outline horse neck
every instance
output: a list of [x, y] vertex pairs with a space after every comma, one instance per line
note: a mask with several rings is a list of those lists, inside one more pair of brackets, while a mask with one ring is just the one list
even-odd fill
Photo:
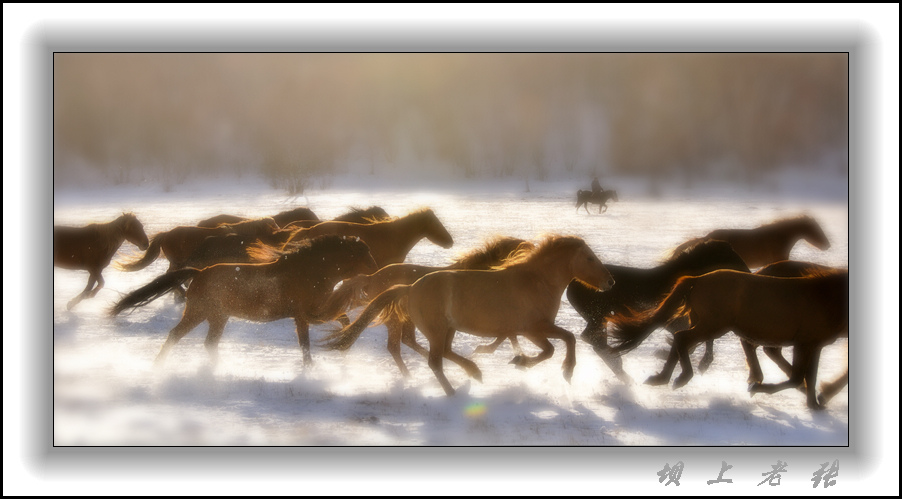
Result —
[[101, 226], [104, 233], [111, 235], [114, 243], [117, 248], [126, 240], [126, 231], [127, 219], [120, 217], [112, 222]]
[[393, 238], [404, 251], [405, 256], [422, 238], [427, 237], [428, 229], [428, 224], [425, 213], [414, 213], [390, 222], [384, 222], [391, 227], [394, 234]]
[[526, 261], [513, 265], [508, 268], [517, 268], [521, 270], [530, 272], [535, 274], [538, 280], [541, 280], [559, 295], [564, 293], [563, 292], [575, 276], [570, 268], [571, 254], [567, 253], [566, 258], [562, 258], [559, 250], [545, 254], [538, 254], [534, 256]]

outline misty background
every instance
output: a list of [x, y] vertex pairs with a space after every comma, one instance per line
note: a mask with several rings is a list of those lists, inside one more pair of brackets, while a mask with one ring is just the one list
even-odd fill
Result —
[[442, 179], [522, 178], [527, 181], [614, 175], [640, 177], [690, 186], [702, 178], [755, 184], [770, 172], [794, 170], [848, 176], [848, 53], [724, 53], [716, 54], [644, 53], [498, 54], [252, 53], [55, 53], [54, 58], [54, 189], [107, 181], [110, 185], [160, 181], [167, 189], [195, 176], [262, 174], [275, 187], [299, 194], [315, 178], [347, 174]]

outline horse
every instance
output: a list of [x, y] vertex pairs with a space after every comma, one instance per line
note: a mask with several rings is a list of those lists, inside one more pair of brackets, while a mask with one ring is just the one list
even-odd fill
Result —
[[[501, 265], [503, 261], [516, 253], [533, 249], [535, 245], [521, 239], [506, 237], [493, 238], [481, 247], [457, 259], [450, 265], [443, 267], [436, 267], [403, 263], [388, 265], [369, 275], [361, 275], [345, 280], [332, 294], [324, 306], [320, 320], [333, 320], [346, 311], [363, 305], [392, 286], [400, 284], [412, 284], [421, 277], [436, 271], [465, 269], [488, 270], [495, 266]], [[400, 347], [402, 343], [424, 356], [428, 357], [428, 351], [416, 341], [414, 324], [392, 314], [384, 320], [388, 330], [387, 348], [404, 377], [409, 377], [409, 372], [401, 356]], [[494, 350], [491, 345], [478, 347], [477, 352]], [[518, 348], [516, 337], [512, 336], [510, 341]], [[505, 338], [500, 338], [498, 343], [502, 342]]]
[[[755, 274], [779, 277], [800, 277], [822, 275], [831, 273], [838, 270], [832, 267], [809, 262], [786, 260], [767, 265], [758, 270]], [[848, 369], [836, 380], [822, 385], [822, 390], [818, 397], [818, 401], [822, 406], [848, 383]], [[763, 376], [760, 366], [757, 361], [756, 346], [743, 341], [743, 347], [746, 351], [746, 356], [749, 361], [750, 374], [749, 383], [762, 382]], [[792, 365], [782, 356], [781, 347], [764, 347], [763, 349], [767, 356], [789, 377], [792, 373]], [[844, 336], [848, 335], [847, 329]]]
[[606, 204], [609, 200], [618, 201], [617, 191], [613, 190], [601, 191], [596, 193], [592, 191], [578, 190], [577, 195], [576, 209], [577, 213], [580, 207], [584, 207], [589, 215], [589, 211], [587, 205], [588, 203], [599, 204], [599, 215], [608, 209]]
[[788, 260], [792, 249], [798, 240], [804, 239], [813, 246], [821, 250], [826, 250], [830, 248], [830, 242], [817, 221], [812, 217], [805, 215], [783, 219], [752, 229], [717, 229], [700, 238], [692, 239], [678, 246], [673, 251], [673, 255], [682, 252], [685, 247], [693, 245], [702, 240], [723, 240], [729, 242], [733, 248], [743, 259], [749, 268], [753, 269], [779, 261]]
[[232, 224], [223, 224], [213, 228], [190, 226], [180, 226], [157, 234], [151, 238], [149, 246], [144, 256], [134, 261], [118, 264], [122, 271], [136, 271], [145, 268], [159, 257], [161, 252], [166, 256], [170, 263], [168, 271], [179, 270], [205, 239], [210, 236], [218, 236], [228, 234], [238, 234], [254, 238], [271, 235], [280, 229], [273, 218], [269, 217]]
[[344, 278], [375, 270], [376, 266], [366, 244], [358, 239], [330, 235], [318, 237], [304, 242], [291, 252], [281, 252], [272, 248], [259, 250], [267, 252], [271, 263], [219, 264], [201, 269], [187, 268], [164, 274], [145, 286], [127, 294], [109, 312], [111, 316], [147, 304], [190, 279], [184, 312], [180, 321], [170, 332], [155, 361], [160, 366], [173, 345], [203, 321], [210, 323], [205, 345], [213, 365], [218, 363], [218, 345], [228, 319], [233, 316], [260, 322], [268, 322], [285, 318], [294, 318], [298, 342], [302, 352], [305, 365], [312, 363], [309, 338], [309, 322], [336, 284]]
[[[645, 269], [614, 265], [605, 265], [618, 284], [610, 290], [602, 292], [579, 281], [574, 281], [567, 287], [566, 296], [571, 305], [587, 322], [581, 338], [591, 344], [594, 350], [621, 380], [628, 381], [630, 377], [623, 371], [621, 357], [612, 354], [607, 342], [606, 323], [612, 313], [627, 313], [654, 307], [671, 288], [678, 278], [687, 275], [701, 275], [714, 270], [727, 269], [749, 272], [748, 268], [738, 254], [725, 241], [705, 241], [686, 248], [660, 265], [649, 269]], [[713, 360], [713, 339], [706, 344], [706, 352], [699, 366], [699, 371], [704, 372]], [[686, 328], [683, 321], [677, 320], [667, 326], [671, 332]]]
[[646, 384], [658, 385], [668, 383], [678, 359], [683, 370], [673, 383], [674, 388], [682, 387], [694, 376], [689, 360], [689, 349], [700, 342], [717, 338], [730, 331], [749, 343], [770, 347], [793, 346], [792, 372], [788, 381], [775, 384], [753, 383], [748, 390], [752, 393], [772, 393], [806, 383], [807, 406], [814, 410], [824, 409], [815, 392], [815, 383], [821, 347], [834, 341], [848, 329], [848, 270], [838, 270], [820, 275], [790, 278], [767, 276], [727, 270], [719, 270], [699, 276], [681, 277], [657, 308], [636, 315], [616, 314], [608, 320], [617, 328], [611, 333], [616, 339], [613, 351], [624, 352], [636, 347], [659, 325], [675, 316], [689, 312], [691, 327], [675, 333], [671, 350], [662, 372], [647, 379]]
[[111, 222], [100, 224], [91, 224], [81, 227], [53, 226], [53, 240], [54, 266], [74, 270], [87, 270], [89, 274], [87, 286], [81, 293], [67, 303], [67, 310], [71, 310], [81, 300], [95, 296], [104, 285], [102, 274], [103, 269], [108, 266], [114, 255], [125, 240], [145, 251], [150, 243], [141, 223], [133, 213], [125, 213]]
[[358, 237], [367, 243], [373, 256], [380, 268], [393, 263], [402, 263], [415, 244], [425, 237], [435, 244], [447, 249], [453, 245], [453, 239], [432, 209], [426, 208], [399, 218], [366, 224], [336, 221], [327, 221], [306, 229], [298, 229], [288, 242], [283, 245], [282, 249], [288, 248], [299, 240], [330, 234]]
[[[309, 208], [303, 207], [299, 207], [294, 209], [281, 212], [275, 216], [271, 217], [279, 227], [284, 227], [290, 223], [297, 221], [319, 221], [319, 219]], [[226, 214], [222, 214], [201, 221], [195, 226], [202, 227], [212, 228], [224, 224], [233, 224], [250, 220], [249, 218]]]
[[[333, 221], [339, 221], [365, 224], [388, 220], [391, 218], [383, 208], [377, 206], [373, 206], [365, 209], [354, 207], [348, 212], [332, 220]], [[293, 222], [283, 227], [287, 229], [294, 229], [309, 228], [322, 222], [322, 220], [303, 220]]]
[[411, 285], [395, 285], [377, 296], [370, 302], [354, 323], [325, 337], [322, 344], [328, 349], [348, 349], [373, 319], [388, 307], [414, 324], [429, 341], [428, 364], [447, 395], [456, 393], [443, 372], [443, 357], [455, 361], [472, 377], [481, 381], [483, 376], [476, 364], [451, 350], [453, 337], [457, 330], [479, 336], [499, 338], [522, 335], [543, 349], [534, 357], [519, 355], [511, 362], [520, 367], [530, 367], [552, 356], [554, 348], [548, 338], [562, 339], [567, 347], [563, 368], [564, 377], [569, 383], [575, 364], [575, 338], [572, 333], [554, 324], [564, 290], [572, 279], [577, 278], [604, 289], [610, 289], [614, 282], [610, 274], [598, 258], [581, 238], [569, 236], [550, 236], [532, 251], [506, 261], [498, 270], [446, 270], [433, 272], [424, 276]]

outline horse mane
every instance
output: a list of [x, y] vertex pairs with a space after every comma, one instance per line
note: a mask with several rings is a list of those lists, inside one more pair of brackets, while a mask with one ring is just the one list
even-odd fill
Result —
[[713, 239], [698, 238], [689, 241], [675, 248], [671, 254], [664, 260], [663, 265], [682, 267], [688, 262], [693, 262], [697, 260], [704, 259], [705, 262], [710, 261], [712, 255], [728, 255], [733, 254], [737, 259], [741, 258], [732, 250], [732, 245], [725, 241]]
[[351, 206], [350, 211], [334, 219], [336, 221], [348, 221], [345, 219], [362, 219], [370, 223], [375, 223], [377, 222], [392, 219], [387, 214], [384, 209], [378, 206], [372, 206], [368, 208], [352, 207]]
[[256, 262], [272, 262], [280, 260], [291, 262], [297, 259], [308, 258], [313, 253], [332, 254], [340, 250], [344, 242], [349, 239], [344, 236], [334, 235], [323, 235], [312, 238], [300, 240], [290, 246], [290, 249], [279, 249], [265, 244], [258, 240], [246, 249], [248, 256]]
[[508, 259], [498, 266], [493, 267], [495, 270], [508, 268], [514, 266], [530, 262], [534, 260], [543, 258], [549, 254], [557, 252], [564, 248], [586, 244], [581, 238], [574, 236], [567, 236], [551, 235], [545, 237], [542, 242], [532, 247], [521, 247], [507, 258]]
[[457, 269], [474, 269], [489, 268], [511, 257], [520, 250], [531, 250], [535, 248], [534, 244], [517, 238], [497, 236], [486, 242], [483, 246], [473, 250], [453, 260], [452, 266]]

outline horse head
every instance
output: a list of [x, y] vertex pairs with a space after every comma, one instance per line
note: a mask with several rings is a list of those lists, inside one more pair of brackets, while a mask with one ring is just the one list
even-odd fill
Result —
[[125, 213], [119, 218], [122, 222], [122, 232], [126, 239], [143, 251], [148, 249], [149, 245], [149, 241], [142, 224], [133, 213]]
[[432, 209], [428, 209], [423, 212], [425, 224], [426, 237], [433, 243], [446, 249], [453, 246], [453, 238], [435, 214]]
[[821, 227], [815, 219], [809, 216], [805, 216], [800, 219], [803, 232], [803, 236], [806, 241], [821, 250], [826, 250], [830, 248], [830, 243], [826, 235], [823, 231]]
[[584, 241], [572, 256], [570, 264], [573, 277], [603, 291], [609, 290], [614, 284], [614, 278], [600, 260]]

